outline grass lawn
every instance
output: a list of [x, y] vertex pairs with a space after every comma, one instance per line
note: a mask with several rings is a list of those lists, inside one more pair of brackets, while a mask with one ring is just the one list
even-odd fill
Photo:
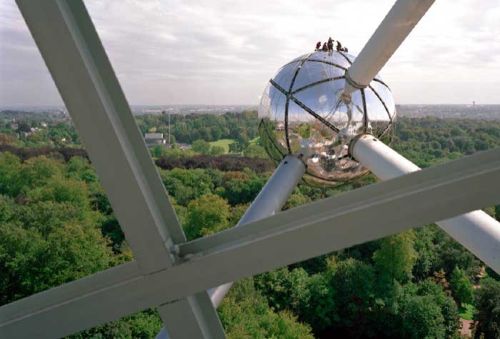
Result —
[[257, 144], [259, 140], [260, 137], [259, 136], [255, 137], [256, 138], [250, 140], [249, 143], [252, 144]]
[[469, 304], [463, 304], [459, 309], [459, 314], [460, 318], [467, 320], [472, 320], [473, 318], [473, 314], [475, 310], [474, 306]]
[[229, 144], [233, 143], [236, 140], [232, 139], [219, 139], [219, 140], [211, 142], [210, 143], [211, 146], [216, 146], [223, 147], [225, 151], [225, 153], [229, 153]]

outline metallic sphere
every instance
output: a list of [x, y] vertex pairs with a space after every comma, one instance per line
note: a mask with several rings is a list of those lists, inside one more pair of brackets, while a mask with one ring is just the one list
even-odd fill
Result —
[[349, 101], [341, 97], [346, 82], [345, 73], [354, 59], [352, 55], [342, 52], [326, 52], [320, 51], [302, 56], [284, 65], [270, 81], [263, 93], [259, 109], [260, 124], [259, 129], [261, 139], [268, 153], [274, 160], [279, 161], [287, 154], [296, 154], [302, 156], [307, 168], [308, 176], [332, 183], [347, 181], [367, 172], [366, 170], [348, 154], [348, 145], [352, 139], [361, 134], [370, 133], [377, 137], [383, 136], [390, 130], [396, 114], [393, 96], [388, 86], [377, 76], [368, 87], [353, 92]]

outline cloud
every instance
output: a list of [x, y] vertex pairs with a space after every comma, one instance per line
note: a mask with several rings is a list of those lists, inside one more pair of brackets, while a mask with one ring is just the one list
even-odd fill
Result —
[[[354, 52], [360, 50], [393, 4], [393, 0], [366, 1], [360, 0], [340, 1], [268, 0], [243, 1], [173, 0], [119, 1], [89, 0], [85, 2], [123, 88], [130, 102], [136, 104], [198, 103], [221, 104], [243, 103], [256, 104], [266, 82], [280, 66], [292, 59], [311, 50], [316, 41], [326, 39], [329, 35], [340, 40]], [[382, 75], [393, 88], [398, 102], [469, 102], [474, 99], [479, 102], [499, 102], [496, 93], [500, 93], [500, 0], [457, 0], [452, 2], [437, 1], [383, 70]], [[0, 86], [0, 104], [25, 103], [53, 103], [60, 102], [57, 92], [16, 7], [13, 0], [0, 0], [0, 72], [2, 79]], [[465, 96], [472, 80], [481, 90], [475, 90], [473, 99]], [[449, 86], [456, 88], [458, 95], [449, 90]], [[443, 84], [430, 86], [425, 84]]]

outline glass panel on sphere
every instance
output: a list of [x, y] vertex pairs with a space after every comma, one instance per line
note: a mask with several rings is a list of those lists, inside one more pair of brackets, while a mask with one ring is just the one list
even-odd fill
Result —
[[295, 62], [299, 61], [300, 62], [309, 57], [311, 55], [309, 54], [304, 54], [292, 60], [291, 62]]
[[261, 118], [270, 118], [271, 101], [270, 94], [272, 84], [270, 82], [266, 87], [261, 97], [260, 104], [258, 110], [258, 117]]
[[311, 85], [316, 82], [331, 78], [343, 76], [345, 71], [337, 67], [324, 63], [320, 62], [306, 61], [302, 66], [297, 76], [293, 87], [293, 91], [299, 90], [305, 86]]
[[339, 52], [335, 51], [330, 56], [328, 52], [319, 51], [321, 52], [316, 52], [311, 55], [308, 59], [310, 60], [314, 60], [330, 62], [340, 66], [346, 69], [350, 67], [350, 64]]
[[294, 96], [320, 116], [333, 124], [335, 127], [340, 128], [344, 127], [347, 122], [346, 114], [347, 110], [344, 105], [337, 106], [337, 93], [339, 93], [343, 87], [344, 81], [343, 79], [340, 80], [330, 81], [313, 86], [297, 93]]
[[269, 118], [273, 121], [278, 122], [284, 122], [285, 120], [285, 114], [286, 96], [278, 90], [273, 86], [271, 84], [271, 88], [270, 91], [272, 96], [271, 97], [271, 105], [270, 114]]
[[281, 68], [276, 74], [273, 78], [274, 81], [285, 90], [288, 91], [290, 87], [291, 83], [296, 71], [299, 66], [301, 62], [297, 62], [293, 62], [286, 65]]
[[[356, 58], [352, 55], [344, 52], [339, 52], [339, 53], [344, 60], [346, 60], [346, 61], [349, 65], [353, 63], [355, 59]], [[350, 61], [347, 61], [348, 60]]]
[[381, 83], [376, 81], [371, 81], [370, 85], [375, 92], [379, 95], [381, 99], [385, 104], [392, 118], [395, 116], [396, 112], [394, 98], [390, 89], [385, 86], [385, 85]]
[[354, 134], [355, 135], [363, 132], [365, 123], [364, 120], [364, 111], [363, 100], [362, 95], [360, 90], [356, 90], [356, 91], [352, 93], [351, 106], [350, 113], [351, 111], [351, 122], [349, 127], [351, 130], [348, 135]]
[[387, 111], [384, 106], [382, 102], [375, 94], [370, 88], [365, 88], [364, 90], [367, 107], [367, 111], [368, 119], [370, 123], [379, 122], [383, 122], [390, 123], [390, 118]]

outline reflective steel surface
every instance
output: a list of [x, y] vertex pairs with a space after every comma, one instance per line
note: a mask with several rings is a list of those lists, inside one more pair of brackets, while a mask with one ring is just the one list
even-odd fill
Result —
[[279, 161], [287, 154], [302, 154], [307, 167], [307, 172], [310, 176], [323, 181], [333, 182], [346, 181], [365, 173], [365, 169], [348, 155], [348, 143], [357, 135], [368, 132], [379, 138], [389, 131], [396, 114], [392, 93], [386, 84], [377, 76], [368, 87], [354, 92], [349, 103], [341, 100], [340, 96], [345, 85], [345, 73], [355, 57], [346, 53], [335, 51], [331, 53], [319, 51], [302, 56], [283, 66], [271, 80], [263, 93], [259, 109], [261, 139], [268, 153], [274, 160]]

